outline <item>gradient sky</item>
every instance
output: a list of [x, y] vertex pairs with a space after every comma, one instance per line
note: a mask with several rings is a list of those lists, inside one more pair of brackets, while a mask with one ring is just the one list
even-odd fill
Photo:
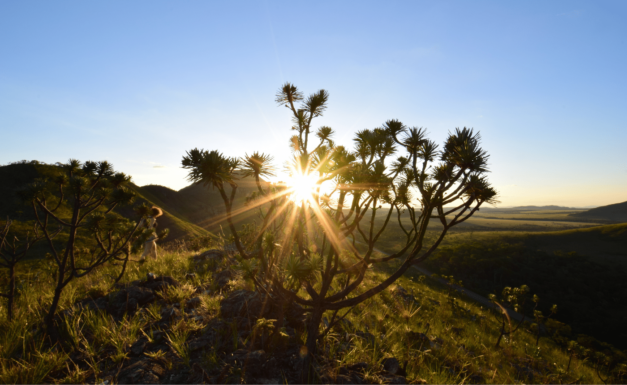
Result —
[[111, 161], [117, 169], [130, 174], [137, 185], [158, 184], [178, 189], [188, 185], [179, 161], [190, 148], [217, 149], [233, 157], [257, 150], [274, 154], [279, 165], [289, 157], [290, 114], [274, 104], [274, 96], [281, 84], [289, 80], [306, 93], [323, 88], [330, 92], [329, 109], [315, 126], [328, 125], [337, 130], [336, 143], [350, 145], [355, 130], [377, 127], [389, 119], [398, 119], [407, 125], [427, 127], [430, 137], [441, 143], [450, 129], [466, 126], [480, 130], [485, 148], [490, 154], [491, 180], [500, 193], [501, 206], [556, 204], [570, 206], [595, 206], [627, 201], [627, 1], [532, 1], [521, 2], [377, 1], [284, 2], [266, 1], [23, 1], [0, 1], [0, 165], [27, 158], [52, 163], [70, 159]]

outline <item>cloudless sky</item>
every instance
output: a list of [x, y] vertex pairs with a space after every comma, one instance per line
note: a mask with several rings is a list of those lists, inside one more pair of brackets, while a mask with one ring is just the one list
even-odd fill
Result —
[[481, 132], [485, 149], [490, 153], [490, 179], [500, 193], [501, 206], [556, 204], [570, 206], [595, 206], [627, 201], [627, 1], [491, 1], [313, 1], [0, 1], [0, 165], [27, 158], [52, 163], [75, 158], [81, 160], [108, 160], [140, 185], [158, 184], [178, 189], [188, 185], [179, 161], [192, 148], [218, 149], [230, 157], [258, 151], [274, 154], [278, 166], [289, 157], [290, 114], [274, 102], [275, 93], [286, 80], [308, 93], [324, 88], [331, 94], [327, 113], [314, 124], [332, 126], [337, 144], [351, 145], [355, 130], [378, 127], [388, 119], [398, 119], [407, 125], [427, 127], [430, 137], [441, 143], [454, 127], [473, 127]]

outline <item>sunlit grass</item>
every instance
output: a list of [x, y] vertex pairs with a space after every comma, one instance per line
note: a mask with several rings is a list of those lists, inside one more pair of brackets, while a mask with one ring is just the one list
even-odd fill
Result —
[[[552, 383], [563, 382], [600, 383], [591, 366], [575, 357], [567, 374], [568, 354], [544, 337], [540, 343], [540, 350], [536, 349], [534, 336], [521, 329], [496, 350], [493, 346], [498, 335], [496, 322], [486, 309], [456, 294], [456, 306], [452, 305], [444, 287], [432, 282], [421, 283], [415, 275], [400, 278], [397, 284], [374, 298], [353, 308], [342, 322], [335, 326], [320, 343], [324, 370], [338, 374], [339, 367], [364, 362], [370, 366], [364, 376], [371, 382], [383, 382], [379, 369], [384, 359], [394, 357], [406, 368], [408, 382], [422, 380], [432, 383], [511, 383], [515, 382]], [[64, 343], [53, 349], [43, 344], [37, 326], [49, 305], [51, 282], [41, 279], [25, 285], [16, 305], [16, 322], [7, 323], [5, 310], [0, 310], [0, 383], [33, 383], [50, 382], [49, 373], [65, 373], [54, 382], [72, 383], [85, 382], [86, 370], [98, 378], [105, 350], [113, 362], [123, 363], [128, 357], [129, 347], [140, 338], [147, 336], [150, 340], [153, 333], [148, 324], [160, 318], [161, 304], [156, 300], [144, 310], [117, 322], [106, 313], [77, 309], [63, 318]], [[167, 367], [173, 364], [165, 359], [174, 353], [183, 365], [190, 365], [196, 357], [215, 369], [222, 361], [215, 350], [198, 357], [191, 356], [186, 343], [200, 326], [195, 322], [181, 321], [166, 333], [166, 340], [173, 352], [145, 353], [164, 361]], [[192, 270], [187, 253], [168, 253], [160, 260], [131, 264], [123, 283], [145, 278], [148, 272], [171, 276], [185, 283], [185, 275]], [[73, 281], [62, 299], [62, 310], [70, 309], [76, 301], [86, 297], [90, 293], [95, 296], [115, 291], [111, 284], [116, 276], [116, 267], [105, 266], [92, 276]], [[199, 294], [201, 306], [196, 310], [211, 317], [219, 317], [221, 295]], [[164, 301], [178, 304], [193, 295], [194, 286], [184, 283], [181, 287], [164, 291]], [[81, 369], [68, 360], [68, 354], [75, 348], [85, 353], [89, 369]], [[383, 272], [372, 270], [368, 274], [361, 290], [365, 290], [386, 277]], [[393, 291], [399, 286], [415, 296], [417, 303], [402, 301]], [[423, 344], [412, 342], [408, 339], [409, 332], [425, 334], [430, 339]], [[238, 345], [236, 328], [227, 332]], [[233, 281], [237, 288], [245, 287], [245, 282], [241, 279]], [[338, 291], [341, 285], [338, 281], [330, 291]], [[306, 339], [306, 332], [297, 336], [303, 343]], [[325, 317], [330, 321], [333, 312], [326, 312]], [[298, 294], [307, 296], [301, 287]]]

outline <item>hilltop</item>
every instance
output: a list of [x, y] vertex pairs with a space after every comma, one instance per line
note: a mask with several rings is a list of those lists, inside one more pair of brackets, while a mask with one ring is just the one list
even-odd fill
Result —
[[[30, 221], [35, 219], [29, 206], [24, 205], [19, 199], [18, 192], [39, 177], [52, 170], [59, 166], [34, 162], [30, 162], [0, 166], [0, 212], [0, 218], [8, 218], [24, 221]], [[189, 220], [186, 211], [180, 209], [176, 203], [170, 203], [169, 198], [162, 194], [155, 194], [153, 188], [140, 187], [132, 183], [128, 183], [127, 187], [135, 192], [137, 197], [133, 206], [144, 203], [161, 207], [165, 213], [159, 220], [159, 228], [170, 228], [170, 233], [167, 239], [171, 241], [181, 238], [189, 238], [210, 236], [211, 232]], [[128, 206], [115, 209], [120, 214], [127, 217], [133, 217], [133, 208]], [[197, 188], [201, 186], [193, 186]]]
[[532, 206], [521, 206], [513, 207], [510, 209], [515, 210], [577, 210], [577, 208], [561, 206], [554, 205], [540, 206], [536, 206], [530, 205]]
[[619, 222], [627, 222], [627, 202], [620, 203], [614, 204], [595, 208], [579, 213], [569, 214], [572, 216], [577, 218], [594, 219], [606, 220], [610, 221]]

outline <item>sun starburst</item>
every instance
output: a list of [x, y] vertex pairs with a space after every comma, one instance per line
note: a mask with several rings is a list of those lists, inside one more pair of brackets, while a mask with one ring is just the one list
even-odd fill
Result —
[[318, 185], [318, 177], [313, 173], [309, 173], [297, 171], [298, 172], [293, 172], [292, 176], [287, 180], [287, 185], [291, 200], [296, 204], [300, 206], [304, 203], [309, 203], [313, 201]]

